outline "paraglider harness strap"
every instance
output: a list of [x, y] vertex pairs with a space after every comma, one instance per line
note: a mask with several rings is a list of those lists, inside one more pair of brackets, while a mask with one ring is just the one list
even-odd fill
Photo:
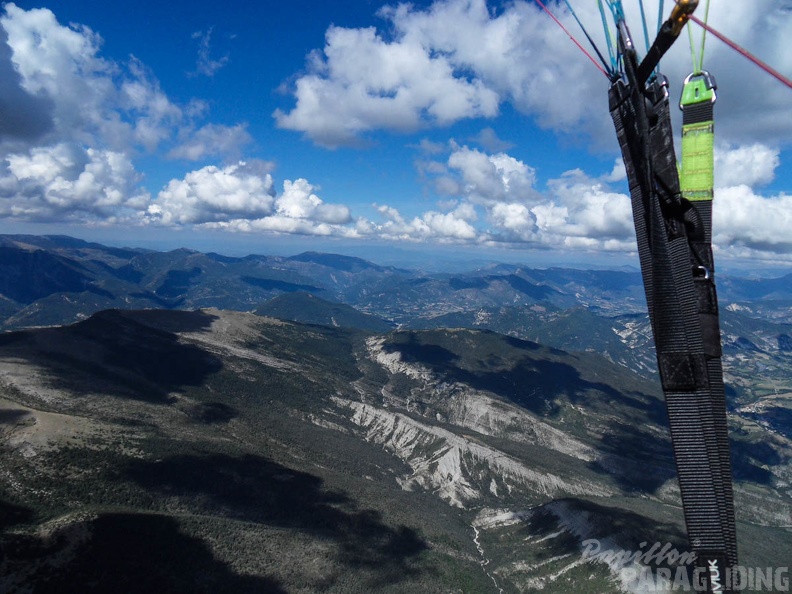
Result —
[[[686, 524], [692, 549], [698, 556], [698, 565], [704, 568], [717, 566], [724, 570], [737, 564], [731, 470], [726, 417], [725, 391], [722, 376], [719, 322], [711, 243], [711, 200], [692, 201], [682, 196], [673, 143], [667, 86], [662, 76], [653, 75], [647, 86], [639, 77], [635, 53], [621, 40], [626, 78], [614, 80], [609, 91], [610, 109], [628, 176], [639, 257], [666, 404]], [[717, 589], [723, 584], [710, 584], [710, 591], [729, 591]]]

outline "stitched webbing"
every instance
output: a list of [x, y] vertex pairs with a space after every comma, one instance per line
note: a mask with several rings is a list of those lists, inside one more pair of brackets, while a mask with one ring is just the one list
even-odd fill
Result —
[[682, 125], [682, 154], [680, 175], [681, 189], [684, 196], [690, 201], [705, 200], [712, 200], [714, 181], [712, 164], [714, 152], [714, 124], [711, 120], [699, 123], [690, 123]]
[[684, 197], [691, 201], [712, 200], [714, 183], [714, 123], [713, 110], [715, 99], [715, 80], [707, 73], [702, 71], [690, 75], [684, 82], [680, 104], [683, 115], [680, 172], [681, 191]]
[[609, 95], [611, 112], [628, 174], [639, 255], [666, 403], [688, 535], [701, 564], [716, 563], [724, 570], [737, 564], [732, 496], [731, 469], [726, 428], [725, 398], [720, 361], [720, 341], [711, 249], [711, 201], [694, 203], [682, 198], [674, 153], [668, 101], [664, 88], [655, 81], [645, 95], [638, 90], [634, 55], [625, 54], [625, 69], [630, 85], [618, 81], [612, 85]]
[[714, 192], [714, 111], [716, 83], [709, 73], [700, 70], [685, 81], [680, 106], [683, 113], [682, 141], [681, 186], [684, 197], [692, 201], [692, 206], [701, 225], [701, 233], [689, 239], [692, 263], [699, 274], [694, 274], [694, 285], [697, 293], [702, 342], [706, 356], [710, 406], [716, 450], [710, 457], [719, 470], [715, 475], [721, 493], [719, 508], [726, 544], [725, 565], [736, 564], [737, 551], [730, 453], [727, 426], [725, 390], [723, 380], [719, 318], [716, 289], [714, 281], [715, 267], [711, 246], [712, 236], [712, 212]]

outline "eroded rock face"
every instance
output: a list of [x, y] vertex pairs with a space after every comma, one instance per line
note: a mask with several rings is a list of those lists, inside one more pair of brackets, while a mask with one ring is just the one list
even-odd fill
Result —
[[393, 412], [363, 403], [337, 399], [336, 403], [352, 411], [351, 420], [362, 429], [366, 440], [383, 446], [410, 466], [413, 472], [400, 480], [402, 488], [409, 490], [419, 487], [436, 494], [449, 504], [464, 508], [479, 502], [486, 493], [496, 496], [502, 493], [510, 493], [516, 489], [538, 496], [552, 498], [560, 493], [610, 495], [611, 491], [598, 485], [532, 469], [522, 462], [496, 449], [458, 435], [446, 429], [420, 422], [403, 413]]
[[[451, 381], [421, 363], [405, 361], [400, 352], [386, 350], [384, 337], [371, 337], [366, 341], [367, 357], [392, 375], [402, 375], [413, 382], [412, 388], [398, 397], [395, 390], [382, 389], [389, 395], [384, 401], [376, 395], [360, 395], [367, 402], [335, 397], [334, 402], [347, 412], [348, 417], [361, 431], [366, 440], [383, 446], [411, 467], [411, 473], [400, 478], [399, 483], [407, 490], [420, 488], [434, 493], [450, 504], [462, 508], [480, 504], [481, 500], [510, 494], [516, 490], [540, 498], [552, 498], [560, 493], [610, 495], [612, 490], [578, 477], [549, 472], [540, 464], [533, 466], [477, 439], [476, 435], [515, 440], [534, 447], [547, 458], [560, 454], [590, 463], [598, 457], [595, 450], [516, 406], [459, 382]], [[424, 403], [421, 415], [410, 409], [413, 397]]]

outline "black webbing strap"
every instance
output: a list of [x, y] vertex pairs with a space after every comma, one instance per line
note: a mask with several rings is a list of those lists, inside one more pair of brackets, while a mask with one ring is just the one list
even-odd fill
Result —
[[686, 524], [691, 545], [709, 582], [709, 592], [729, 592], [725, 573], [737, 564], [730, 461], [726, 420], [725, 397], [720, 358], [720, 337], [711, 248], [711, 212], [700, 208], [681, 196], [676, 157], [674, 151], [667, 89], [656, 79], [646, 88], [639, 82], [634, 52], [624, 51], [626, 81], [616, 80], [609, 90], [610, 109], [628, 175], [639, 256], [662, 385], [664, 390]]
[[[737, 548], [730, 451], [727, 426], [725, 391], [721, 359], [721, 346], [717, 294], [714, 280], [715, 266], [711, 245], [712, 239], [712, 198], [708, 199], [698, 199], [689, 201], [701, 223], [701, 230], [690, 239], [691, 256], [694, 269], [694, 285], [698, 300], [702, 339], [707, 365], [710, 402], [714, 425], [717, 461], [720, 468], [717, 478], [721, 481], [722, 496], [719, 501], [724, 536], [726, 543], [725, 567], [730, 569], [737, 564]], [[684, 126], [708, 123], [712, 126], [714, 118], [714, 99], [681, 106]]]
[[656, 38], [644, 59], [637, 67], [634, 72], [634, 80], [642, 87], [647, 81], [665, 53], [669, 50], [680, 34], [689, 17], [693, 14], [698, 4], [698, 0], [675, 0], [675, 5], [669, 18], [661, 25]]
[[656, 38], [649, 50], [646, 56], [637, 69], [637, 79], [640, 84], [644, 84], [658, 65], [662, 57], [670, 48], [677, 39], [678, 34], [674, 34], [671, 26], [666, 22], [660, 29]]

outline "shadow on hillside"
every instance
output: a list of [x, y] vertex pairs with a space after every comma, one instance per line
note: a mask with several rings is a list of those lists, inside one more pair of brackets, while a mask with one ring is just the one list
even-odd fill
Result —
[[262, 278], [246, 276], [241, 276], [240, 280], [250, 285], [266, 291], [278, 291], [288, 293], [300, 292], [315, 293], [322, 293], [326, 291], [320, 287], [310, 285], [294, 283], [276, 279]]
[[[502, 337], [507, 345], [517, 353], [509, 353], [509, 360], [492, 354], [489, 360], [481, 361], [480, 370], [473, 371], [460, 367], [461, 360], [459, 355], [439, 345], [420, 343], [413, 333], [406, 343], [385, 345], [385, 350], [392, 352], [399, 351], [405, 361], [414, 361], [431, 367], [451, 380], [466, 384], [477, 390], [489, 391], [544, 417], [556, 417], [561, 410], [560, 399], [594, 408], [612, 407], [617, 404], [638, 411], [652, 421], [665, 424], [667, 417], [663, 402], [655, 398], [640, 394], [634, 396], [621, 391], [606, 383], [589, 381], [582, 376], [579, 369], [567, 362], [550, 359], [538, 351], [557, 357], [564, 357], [574, 361], [574, 356], [556, 349], [549, 349], [535, 343], [510, 337]], [[528, 351], [532, 354], [521, 355], [518, 351]]]
[[623, 490], [627, 492], [635, 491], [655, 494], [667, 481], [676, 477], [677, 473], [674, 462], [670, 439], [658, 439], [657, 435], [648, 433], [633, 425], [614, 424], [614, 431], [601, 437], [601, 447], [606, 457], [586, 464], [589, 468], [600, 474], [605, 474]]
[[22, 409], [0, 409], [0, 425], [15, 425], [22, 419], [30, 414], [29, 411]]
[[154, 494], [178, 498], [201, 514], [222, 516], [299, 531], [324, 540], [330, 540], [338, 545], [339, 562], [349, 567], [368, 567], [397, 581], [408, 574], [407, 560], [426, 549], [427, 545], [413, 529], [403, 526], [395, 528], [384, 523], [378, 511], [358, 509], [355, 502], [344, 493], [326, 490], [320, 477], [285, 467], [261, 456], [249, 455], [238, 457], [221, 454], [174, 456], [158, 462], [135, 460], [124, 470], [127, 476]]
[[777, 450], [767, 443], [759, 442], [749, 442], [741, 440], [731, 440], [731, 456], [733, 476], [736, 481], [747, 481], [772, 486], [775, 477], [768, 467], [784, 464], [785, 460]]
[[[670, 438], [658, 439], [655, 434], [650, 435], [634, 426], [620, 424], [616, 432], [604, 436], [601, 441], [607, 451], [617, 456], [610, 460], [592, 462], [587, 465], [597, 472], [610, 475], [624, 490], [636, 490], [654, 493], [667, 481], [678, 477]], [[730, 439], [731, 467], [734, 481], [743, 481], [772, 487], [776, 477], [769, 468], [784, 464], [785, 460], [781, 454], [769, 444], [758, 442], [749, 442], [737, 439]]]
[[[644, 429], [644, 424], [651, 422], [666, 427], [668, 423], [664, 401], [642, 393], [624, 392], [607, 383], [587, 380], [575, 364], [577, 360], [574, 355], [510, 337], [504, 337], [510, 351], [506, 354], [492, 353], [473, 370], [463, 368], [460, 356], [440, 345], [421, 343], [413, 333], [404, 343], [387, 345], [386, 350], [401, 353], [403, 360], [417, 362], [430, 367], [450, 380], [465, 384], [474, 389], [491, 392], [541, 417], [552, 419], [560, 417], [567, 409], [567, 404], [574, 404], [586, 411], [608, 416], [621, 415], [624, 421], [607, 429], [600, 438], [599, 449], [619, 460], [619, 473], [613, 473], [595, 462], [590, 465], [596, 472], [606, 472], [624, 489], [654, 492], [676, 473], [669, 440], [658, 440], [657, 435]], [[622, 468], [621, 461], [632, 462]]]
[[168, 403], [172, 401], [169, 394], [186, 386], [201, 386], [208, 376], [222, 369], [222, 359], [192, 344], [182, 343], [174, 332], [207, 330], [216, 317], [201, 311], [187, 312], [152, 311], [132, 312], [108, 310], [96, 314], [87, 320], [70, 326], [15, 332], [0, 336], [0, 355], [25, 359], [48, 370], [49, 382], [52, 387], [82, 394], [97, 392], [156, 403]]
[[[15, 525], [27, 523], [32, 520], [34, 515], [32, 510], [0, 499], [0, 531]], [[0, 559], [3, 557], [0, 554]]]
[[183, 297], [195, 283], [194, 280], [204, 272], [198, 266], [191, 269], [187, 270], [169, 270], [160, 284], [154, 291], [155, 295], [162, 298], [169, 299], [173, 299]]
[[779, 406], [766, 406], [759, 412], [748, 414], [743, 413], [744, 416], [761, 423], [769, 423], [773, 430], [783, 435], [788, 439], [792, 440], [792, 408], [787, 408]]
[[[85, 527], [79, 525], [62, 528], [47, 538], [29, 535], [7, 535], [0, 537], [6, 556], [6, 578], [12, 584], [18, 580], [34, 592], [49, 592], [91, 594], [137, 594], [142, 592], [180, 594], [231, 592], [243, 594], [285, 594], [287, 590], [276, 580], [265, 576], [238, 575], [228, 564], [215, 558], [210, 548], [200, 539], [182, 532], [178, 523], [172, 518], [160, 515], [112, 513], [100, 515]], [[38, 562], [36, 573], [28, 572], [31, 561]], [[74, 543], [81, 543], [71, 552]]]
[[556, 348], [542, 345], [536, 342], [521, 339], [513, 336], [503, 335], [502, 339], [505, 343], [514, 348], [519, 350], [538, 351], [543, 349], [552, 354], [557, 355], [564, 355], [569, 354], [564, 351]]
[[166, 332], [180, 333], [208, 331], [213, 323], [218, 317], [201, 310], [189, 311], [152, 309], [133, 311], [117, 311], [118, 314], [141, 323]]
[[[666, 553], [673, 549], [684, 554], [688, 549], [687, 538], [680, 525], [659, 521], [654, 517], [648, 517], [624, 508], [600, 505], [590, 501], [574, 498], [556, 500], [537, 509], [520, 528], [520, 533], [524, 539], [538, 540], [544, 538], [541, 556], [548, 559], [564, 555], [578, 556], [587, 550], [586, 559], [596, 559], [595, 554], [620, 553], [645, 553], [658, 543], [657, 551], [667, 544]], [[566, 530], [557, 538], [559, 528], [567, 528], [573, 526], [580, 528], [577, 532]], [[661, 556], [655, 553], [654, 559], [643, 558], [647, 561], [659, 561]], [[665, 560], [673, 557], [666, 555]]]

